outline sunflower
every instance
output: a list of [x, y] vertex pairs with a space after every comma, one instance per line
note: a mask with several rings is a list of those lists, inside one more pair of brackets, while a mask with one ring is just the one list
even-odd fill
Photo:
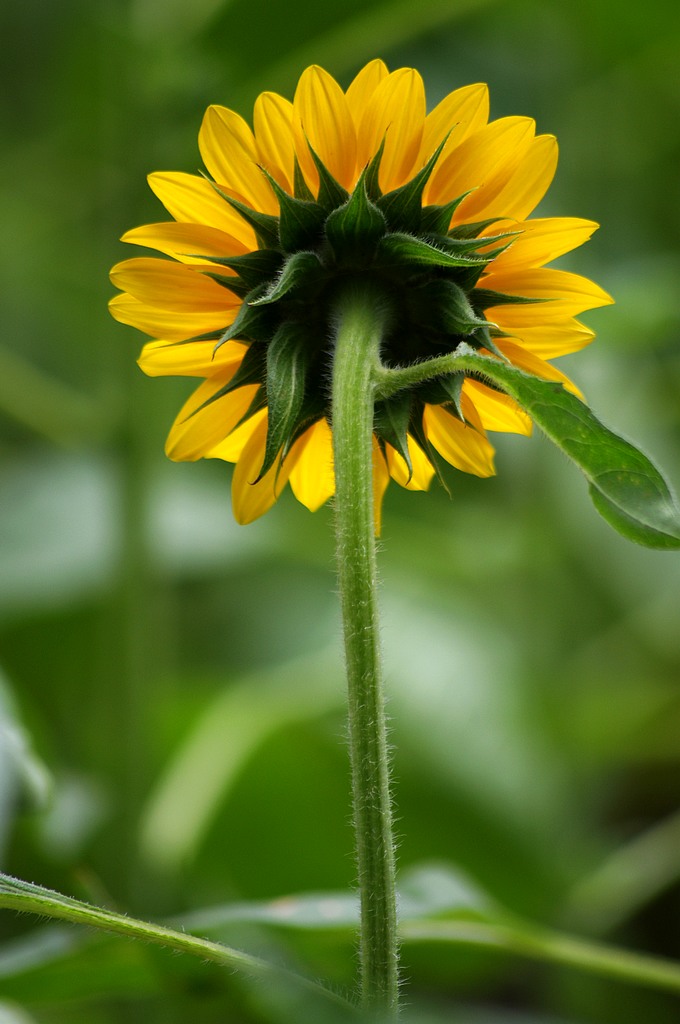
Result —
[[[185, 375], [202, 381], [176, 417], [165, 447], [171, 460], [221, 459], [235, 463], [232, 491], [235, 519], [246, 524], [267, 511], [288, 482], [298, 500], [315, 511], [335, 492], [329, 388], [332, 353], [331, 328], [336, 295], [351, 279], [371, 280], [391, 311], [380, 354], [385, 366], [404, 366], [453, 351], [463, 342], [576, 392], [574, 385], [546, 360], [578, 350], [594, 337], [574, 316], [613, 300], [586, 278], [545, 265], [586, 241], [598, 225], [589, 220], [559, 217], [528, 219], [553, 179], [558, 147], [552, 135], [536, 135], [532, 118], [506, 117], [488, 122], [488, 88], [481, 83], [454, 90], [428, 114], [422, 78], [406, 67], [392, 72], [376, 59], [362, 69], [345, 92], [321, 67], [311, 66], [301, 76], [292, 102], [269, 91], [256, 98], [252, 130], [237, 113], [219, 105], [207, 109], [198, 142], [207, 175], [160, 171], [149, 176], [150, 186], [174, 220], [134, 228], [122, 240], [156, 250], [168, 258], [131, 258], [114, 266], [111, 277], [121, 292], [110, 304], [113, 317], [150, 335], [138, 362], [147, 375]], [[531, 421], [512, 399], [475, 376], [455, 372], [414, 386], [396, 397], [376, 403], [374, 426], [374, 487], [378, 508], [390, 478], [411, 491], [429, 487], [440, 457], [461, 471], [484, 477], [494, 474], [493, 449], [486, 431], [531, 432]]]

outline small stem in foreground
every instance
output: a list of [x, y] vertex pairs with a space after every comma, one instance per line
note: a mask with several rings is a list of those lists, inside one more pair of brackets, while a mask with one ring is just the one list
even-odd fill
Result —
[[332, 416], [336, 489], [335, 506], [338, 568], [348, 683], [348, 708], [354, 820], [361, 905], [360, 965], [363, 1008], [393, 1021], [398, 1014], [398, 950], [396, 922], [395, 865], [386, 724], [379, 649], [373, 484], [373, 429], [375, 380], [379, 365], [379, 349], [387, 313], [379, 295], [358, 286], [345, 292], [337, 308], [332, 394]]

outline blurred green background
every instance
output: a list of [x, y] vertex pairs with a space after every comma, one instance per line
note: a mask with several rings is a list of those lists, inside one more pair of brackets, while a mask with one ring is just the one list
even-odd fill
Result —
[[[239, 529], [230, 517], [229, 468], [218, 462], [173, 466], [163, 459], [163, 438], [190, 382], [147, 380], [134, 365], [143, 337], [108, 319], [108, 268], [129, 253], [117, 240], [126, 228], [165, 216], [143, 180], [148, 170], [198, 170], [197, 130], [206, 105], [220, 102], [250, 117], [254, 97], [265, 88], [289, 94], [307, 64], [322, 63], [343, 85], [372, 56], [421, 69], [432, 105], [456, 86], [488, 81], [494, 117], [526, 113], [561, 142], [561, 163], [542, 213], [593, 218], [603, 225], [592, 241], [560, 264], [592, 277], [616, 297], [617, 306], [583, 317], [600, 335], [591, 349], [561, 361], [608, 425], [637, 441], [680, 486], [679, 220], [680, 10], [674, 0], [649, 0], [644, 6], [612, 0], [325, 0], [52, 0], [8, 0], [0, 12], [2, 95], [0, 438], [0, 869], [146, 918], [178, 915], [195, 907], [352, 885], [353, 866], [330, 508], [312, 516], [287, 493], [265, 520]], [[501, 904], [538, 922], [668, 957], [680, 957], [680, 566], [679, 556], [637, 549], [613, 533], [593, 512], [582, 480], [541, 438], [498, 437], [498, 478], [484, 481], [450, 471], [451, 500], [435, 485], [428, 495], [388, 489], [381, 546], [383, 632], [392, 724], [401, 867], [434, 863], [459, 869]], [[223, 971], [122, 941], [102, 941], [5, 913], [0, 918], [0, 1020], [5, 1024], [257, 1024], [294, 1017]], [[474, 1024], [665, 1024], [677, 1020], [678, 1001], [654, 992], [492, 952], [406, 946], [407, 999], [418, 1021]], [[355, 960], [347, 937], [271, 934], [250, 926], [225, 932], [228, 942], [281, 957], [342, 986], [350, 983]]]

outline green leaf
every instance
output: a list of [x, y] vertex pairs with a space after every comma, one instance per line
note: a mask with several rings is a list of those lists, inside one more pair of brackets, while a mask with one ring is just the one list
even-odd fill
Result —
[[297, 252], [287, 259], [278, 277], [264, 294], [248, 302], [250, 307], [258, 307], [273, 304], [294, 290], [304, 290], [306, 282], [313, 289], [319, 279], [322, 265], [314, 252]]
[[[359, 895], [346, 891], [302, 892], [272, 901], [252, 901], [229, 904], [192, 913], [182, 918], [182, 924], [192, 931], [220, 932], [231, 923], [260, 923], [291, 930], [338, 931], [355, 931], [359, 922]], [[401, 921], [419, 921], [444, 915], [449, 919], [488, 921], [493, 919], [495, 907], [491, 899], [463, 875], [446, 866], [430, 864], [411, 868], [401, 875], [398, 886]]]
[[365, 185], [366, 171], [360, 178], [349, 200], [342, 206], [334, 210], [328, 217], [326, 224], [326, 236], [337, 258], [341, 261], [345, 258], [352, 260], [358, 254], [366, 250], [370, 251], [387, 230], [387, 224], [384, 215], [368, 196]]
[[266, 393], [269, 412], [264, 460], [258, 478], [262, 478], [274, 463], [280, 451], [284, 459], [290, 448], [304, 401], [308, 369], [311, 355], [307, 333], [299, 324], [285, 322], [278, 330], [267, 349]]
[[232, 681], [228, 688], [221, 690], [205, 706], [180, 745], [166, 764], [140, 816], [141, 828], [140, 843], [143, 857], [152, 870], [172, 873], [194, 861], [220, 812], [245, 768], [268, 738], [287, 724], [310, 721], [342, 709], [342, 668], [337, 659], [335, 644], [319, 652], [264, 668]]
[[71, 898], [60, 893], [0, 873], [0, 906], [22, 913], [31, 913], [67, 921], [161, 946], [174, 951], [186, 953], [253, 977], [265, 979], [265, 983], [275, 980], [286, 980], [351, 1011], [350, 1004], [321, 985], [260, 958], [180, 930], [139, 920]]
[[617, 530], [629, 539], [649, 547], [663, 549], [680, 549], [680, 507], [661, 474], [644, 454], [601, 424], [588, 407], [558, 383], [539, 379], [490, 357], [475, 354], [467, 345], [461, 345], [456, 352], [466, 367], [486, 377], [517, 401], [551, 440], [581, 469], [589, 483], [591, 496], [598, 511]]
[[411, 478], [413, 470], [408, 444], [407, 435], [411, 413], [412, 397], [409, 391], [404, 391], [389, 399], [376, 403], [374, 418], [374, 430], [378, 438], [387, 442], [402, 456], [409, 470], [409, 481]]
[[455, 267], [484, 267], [488, 261], [486, 258], [451, 254], [417, 237], [399, 233], [393, 233], [383, 237], [378, 246], [378, 260], [397, 265], [408, 265], [433, 266], [446, 268]]
[[11, 833], [14, 815], [26, 811], [45, 810], [53, 787], [53, 781], [46, 768], [33, 751], [30, 737], [20, 721], [18, 711], [8, 684], [0, 671], [0, 849], [4, 849], [8, 838]]
[[568, 935], [546, 930], [536, 925], [508, 917], [494, 921], [471, 921], [441, 918], [437, 920], [405, 921], [400, 928], [402, 942], [407, 943], [425, 943], [433, 945], [469, 946], [500, 950], [535, 961], [552, 963], [564, 967], [575, 968], [597, 976], [680, 994], [680, 968], [675, 961], [592, 942]]

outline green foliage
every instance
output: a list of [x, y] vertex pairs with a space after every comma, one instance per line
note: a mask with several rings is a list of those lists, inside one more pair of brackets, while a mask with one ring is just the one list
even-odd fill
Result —
[[648, 547], [666, 549], [680, 549], [680, 509], [665, 480], [653, 464], [636, 448], [603, 426], [588, 407], [558, 383], [539, 380], [508, 365], [471, 352], [468, 346], [461, 345], [460, 352], [465, 364], [509, 393], [552, 440], [582, 471], [589, 482], [591, 496], [599, 512], [624, 536]]
[[[324, 911], [307, 893], [349, 893], [354, 875], [329, 511], [312, 515], [284, 497], [273, 515], [243, 531], [229, 518], [228, 471], [221, 463], [164, 466], [161, 445], [187, 384], [150, 385], [133, 367], [141, 340], [106, 319], [107, 269], [124, 254], [115, 240], [125, 227], [162, 216], [142, 181], [154, 167], [196, 171], [195, 133], [206, 105], [219, 101], [249, 117], [254, 97], [265, 88], [289, 95], [302, 68], [318, 61], [345, 83], [372, 56], [421, 68], [432, 104], [457, 85], [489, 81], [494, 116], [526, 112], [561, 142], [560, 171], [540, 215], [581, 215], [601, 221], [602, 231], [567, 266], [604, 284], [618, 305], [583, 318], [600, 334], [591, 349], [563, 361], [603, 420], [648, 449], [680, 486], [677, 223], [672, 214], [677, 174], [677, 9], [669, 0], [654, 0], [640, 11], [620, 4], [413, 0], [226, 4], [217, 0], [85, 4], [3, 6], [3, 153], [2, 342], [0, 346], [0, 647], [4, 680], [0, 825], [2, 870], [146, 920], [166, 921], [329, 982], [340, 992], [351, 986], [355, 952], [348, 930], [274, 927], [257, 917], [283, 893], [300, 893], [299, 914]], [[452, 502], [435, 482], [427, 497], [390, 488], [385, 503], [381, 557], [386, 668], [392, 721], [403, 890], [412, 866], [434, 861], [457, 865], [497, 905], [540, 927], [677, 960], [680, 653], [677, 625], [680, 573], [675, 555], [650, 553], [624, 542], [596, 517], [569, 464], [544, 443], [496, 435], [498, 478], [482, 481], [447, 471]], [[289, 989], [254, 989], [248, 980], [184, 955], [2, 911], [0, 918], [0, 1020], [18, 1024], [259, 1024], [306, 1020]], [[431, 903], [440, 938], [417, 940], [415, 919], [404, 922], [407, 1024], [674, 1024], [678, 998], [571, 968], [537, 963], [469, 938], [482, 923]], [[52, 776], [51, 798], [41, 804], [30, 782], [38, 765]], [[433, 901], [449, 892], [441, 875], [431, 876]], [[200, 907], [223, 909], [212, 933]], [[266, 272], [275, 277], [282, 262], [274, 251]], [[250, 919], [227, 920], [246, 905]]]

